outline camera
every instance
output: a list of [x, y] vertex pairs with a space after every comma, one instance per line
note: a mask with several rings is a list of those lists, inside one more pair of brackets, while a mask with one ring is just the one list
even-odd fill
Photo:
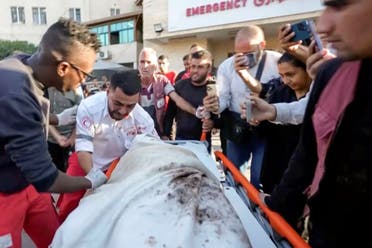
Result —
[[311, 42], [312, 31], [310, 27], [310, 22], [309, 20], [306, 20], [299, 22], [292, 24], [291, 23], [291, 28], [295, 35], [291, 40], [292, 41], [297, 41], [302, 40], [302, 44], [306, 46], [308, 46]]

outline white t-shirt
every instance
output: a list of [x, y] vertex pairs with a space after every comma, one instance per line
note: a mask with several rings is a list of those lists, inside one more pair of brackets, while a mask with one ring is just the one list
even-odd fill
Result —
[[98, 168], [102, 170], [106, 170], [112, 161], [122, 156], [129, 149], [134, 138], [138, 134], [148, 134], [154, 136], [159, 137], [154, 127], [154, 122], [147, 112], [137, 103], [128, 117], [118, 121], [111, 118], [108, 111], [108, 101], [106, 92], [100, 92], [83, 100], [79, 106], [77, 114], [76, 141], [75, 150], [91, 152], [93, 159], [93, 167]]

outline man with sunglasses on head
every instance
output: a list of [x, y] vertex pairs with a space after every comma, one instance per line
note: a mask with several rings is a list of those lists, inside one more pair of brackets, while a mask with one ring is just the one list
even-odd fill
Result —
[[[169, 137], [171, 136], [172, 127], [174, 119], [176, 120], [176, 140], [200, 140], [203, 131], [207, 133], [207, 143], [211, 144], [211, 134], [210, 132], [214, 124], [213, 120], [217, 116], [209, 114], [203, 111], [201, 107], [203, 103], [203, 99], [207, 94], [207, 85], [212, 78], [209, 76], [212, 66], [212, 56], [208, 50], [201, 50], [192, 54], [191, 53], [190, 68], [190, 78], [184, 79], [177, 82], [175, 86], [175, 91], [193, 106], [201, 112], [197, 116], [191, 115], [185, 111], [176, 106], [175, 102], [171, 100], [169, 103], [166, 113], [164, 123], [165, 134]], [[210, 153], [211, 149], [211, 145], [209, 145], [208, 150]]]
[[[227, 139], [227, 156], [238, 168], [247, 163], [252, 155], [251, 170], [251, 183], [258, 188], [260, 183], [259, 179], [264, 149], [263, 139], [255, 132], [248, 127], [241, 134], [233, 131], [244, 129], [235, 125], [243, 121], [240, 117], [240, 103], [244, 101], [245, 97], [251, 93], [260, 92], [261, 84], [256, 82], [266, 83], [272, 79], [279, 77], [277, 66], [277, 61], [281, 55], [277, 52], [264, 50], [266, 44], [264, 34], [261, 28], [252, 24], [239, 30], [236, 36], [234, 45], [235, 55], [222, 62], [218, 68], [217, 77], [217, 84], [219, 92], [219, 112], [222, 112], [222, 128]], [[213, 109], [215, 103], [215, 99], [206, 97], [204, 103], [208, 111]], [[251, 84], [244, 83], [248, 80], [252, 80]], [[248, 125], [243, 123], [240, 125]]]
[[89, 32], [86, 27], [70, 20], [62, 18], [50, 26], [42, 38], [37, 52], [30, 56], [22, 55], [5, 59], [0, 62], [0, 193], [0, 244], [6, 247], [21, 247], [21, 234], [22, 228], [26, 231], [38, 247], [48, 247], [59, 224], [58, 218], [49, 192], [70, 192], [97, 187], [103, 184], [107, 179], [100, 170], [93, 170], [85, 177], [71, 177], [57, 170], [48, 152], [47, 145], [47, 140], [49, 101], [43, 97], [43, 90], [52, 86], [61, 91], [67, 91], [77, 88], [86, 78], [86, 72], [91, 71], [100, 45], [95, 35]]

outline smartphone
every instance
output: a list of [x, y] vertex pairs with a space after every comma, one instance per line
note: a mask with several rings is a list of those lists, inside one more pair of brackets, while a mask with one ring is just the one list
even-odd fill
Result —
[[310, 20], [309, 23], [309, 25], [313, 39], [314, 41], [315, 39], [316, 47], [318, 50], [319, 51], [323, 49], [323, 45], [321, 40], [317, 32], [316, 31], [316, 27], [314, 21]]
[[250, 122], [250, 121], [252, 117], [252, 104], [250, 99], [247, 99], [246, 103], [245, 101], [246, 109], [246, 121], [249, 122]]
[[217, 94], [216, 82], [214, 81], [207, 81], [206, 87], [206, 91], [208, 96], [216, 96]]
[[303, 21], [291, 24], [291, 28], [295, 35], [291, 40], [292, 41], [298, 41], [302, 40], [302, 45], [308, 46], [311, 42], [311, 38], [312, 34], [310, 26], [309, 20], [305, 20]]
[[257, 64], [256, 55], [255, 53], [248, 53], [244, 54], [246, 57], [246, 61], [247, 61], [245, 65], [249, 68], [251, 68], [255, 66]]

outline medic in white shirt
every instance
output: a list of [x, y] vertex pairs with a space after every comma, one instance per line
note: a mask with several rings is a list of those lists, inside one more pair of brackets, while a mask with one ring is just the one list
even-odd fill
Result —
[[104, 172], [113, 160], [122, 156], [129, 148], [134, 137], [138, 134], [146, 133], [158, 137], [154, 127], [154, 122], [150, 116], [138, 103], [141, 86], [140, 79], [136, 71], [127, 71], [113, 74], [110, 86], [107, 92], [101, 92], [94, 95], [83, 100], [79, 106], [77, 117], [77, 135], [75, 149], [78, 155], [79, 163], [86, 173], [93, 167], [101, 168]]
[[[69, 166], [67, 170], [67, 175], [85, 175], [93, 168], [106, 171], [113, 161], [123, 156], [130, 147], [134, 138], [138, 134], [147, 134], [160, 139], [155, 129], [153, 120], [150, 116], [138, 103], [141, 86], [140, 78], [137, 71], [131, 70], [116, 73], [112, 76], [110, 86], [107, 91], [98, 93], [85, 99], [80, 103], [77, 114], [76, 123], [76, 140], [75, 149], [76, 153], [72, 154], [69, 159]], [[67, 217], [70, 212], [76, 208], [80, 200], [84, 196], [85, 191], [80, 192], [70, 193], [61, 195], [57, 205], [59, 209], [59, 218], [62, 223]]]

